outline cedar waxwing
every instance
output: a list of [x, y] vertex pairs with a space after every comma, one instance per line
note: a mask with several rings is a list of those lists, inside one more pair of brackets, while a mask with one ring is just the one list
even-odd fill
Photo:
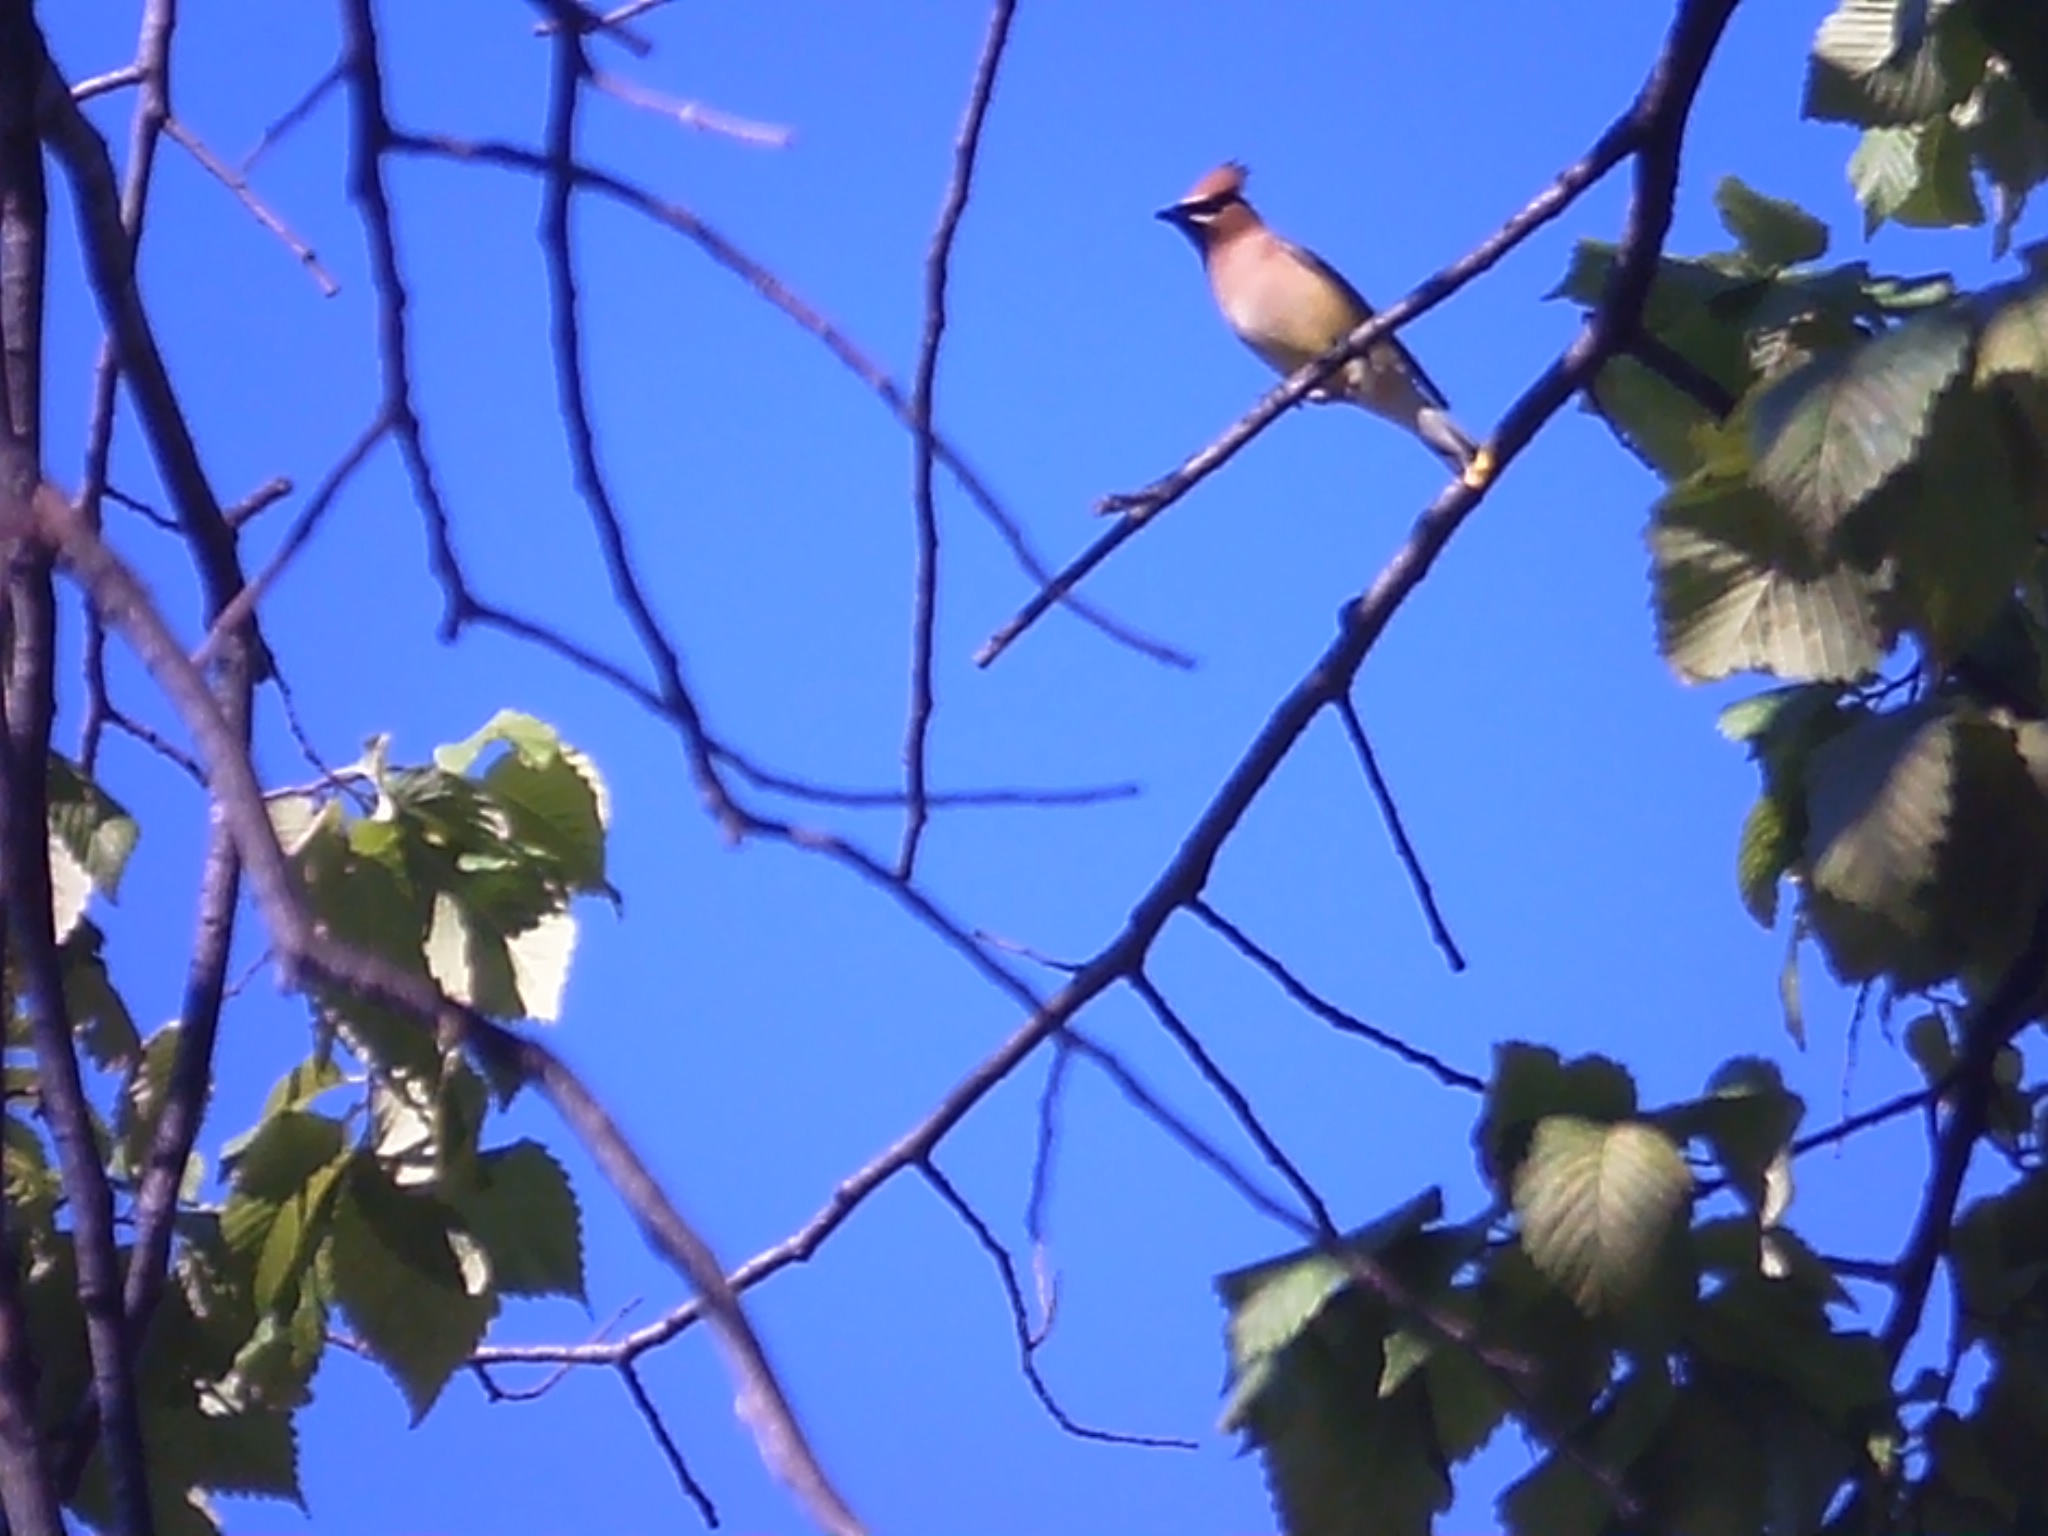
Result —
[[[1374, 312], [1342, 275], [1312, 252], [1273, 233], [1242, 195], [1248, 171], [1231, 161], [1209, 172], [1178, 202], [1155, 215], [1184, 233], [1201, 255], [1218, 305], [1234, 333], [1283, 377], [1322, 355]], [[1308, 400], [1346, 399], [1412, 431], [1463, 477], [1473, 468], [1480, 446], [1451, 420], [1444, 396], [1397, 338], [1386, 338], [1311, 391]]]

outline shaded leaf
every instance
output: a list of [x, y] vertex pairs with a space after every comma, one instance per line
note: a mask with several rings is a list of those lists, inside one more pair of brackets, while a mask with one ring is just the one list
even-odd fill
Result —
[[1825, 562], [1815, 554], [1780, 505], [1752, 485], [1723, 480], [1681, 485], [1659, 501], [1649, 532], [1659, 649], [1677, 674], [1690, 681], [1712, 681], [1750, 670], [1787, 678], [1853, 681], [1876, 668], [1891, 640], [1879, 613], [1869, 576], [1837, 560]]
[[401, 1190], [391, 1183], [372, 1160], [356, 1159], [335, 1205], [331, 1257], [335, 1301], [347, 1315], [361, 1341], [401, 1388], [417, 1424], [432, 1407], [450, 1375], [479, 1343], [498, 1306], [493, 1293], [474, 1289], [457, 1254], [457, 1224], [451, 1209], [432, 1196]]
[[1642, 1121], [1604, 1124], [1569, 1116], [1550, 1116], [1536, 1127], [1528, 1155], [1516, 1172], [1513, 1201], [1520, 1221], [1522, 1245], [1540, 1270], [1567, 1292], [1588, 1315], [1606, 1315], [1625, 1309], [1643, 1289], [1691, 1189], [1691, 1176], [1678, 1150], [1663, 1134]]
[[586, 1302], [580, 1209], [567, 1175], [555, 1158], [536, 1141], [525, 1140], [484, 1153], [478, 1160], [472, 1181], [456, 1201], [464, 1226], [489, 1253], [496, 1289], [507, 1295], [562, 1295]]
[[1842, 0], [1820, 26], [1812, 46], [1801, 113], [1805, 118], [1870, 126], [1888, 123], [1914, 123], [1945, 112], [1969, 98], [1984, 67], [1984, 47], [1969, 28], [1942, 24], [1950, 7], [1935, 0]]
[[1794, 203], [1763, 195], [1733, 176], [1725, 176], [1716, 187], [1714, 201], [1724, 226], [1755, 264], [1771, 272], [1821, 259], [1828, 249], [1828, 233], [1824, 222]]
[[1937, 400], [1962, 372], [1969, 355], [1972, 328], [1961, 312], [1941, 311], [1922, 315], [1873, 340], [1822, 357], [1764, 388], [1755, 403], [1753, 421], [1757, 447], [1755, 480], [1789, 511], [1816, 551], [1828, 548], [1844, 518], [1913, 457], [1927, 432]]

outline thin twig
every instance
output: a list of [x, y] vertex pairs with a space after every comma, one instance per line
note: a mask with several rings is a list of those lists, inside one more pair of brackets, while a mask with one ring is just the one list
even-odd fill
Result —
[[1397, 852], [1423, 910], [1432, 935], [1454, 973], [1464, 971], [1468, 964], [1442, 916], [1432, 887], [1409, 836], [1351, 696], [1347, 693], [1337, 701], [1336, 707]]
[[[128, 167], [120, 198], [120, 220], [127, 233], [133, 261], [139, 246], [162, 128], [169, 115], [168, 80], [170, 49], [175, 26], [175, 9], [169, 0], [155, 0], [144, 8], [139, 29], [136, 62], [128, 69], [139, 89], [132, 117]], [[89, 519], [99, 526], [102, 496], [111, 492], [107, 482], [114, 426], [119, 364], [114, 335], [109, 327], [101, 340], [93, 378], [80, 501]], [[87, 775], [93, 773], [106, 720], [108, 683], [105, 671], [105, 627], [97, 614], [87, 610], [82, 660], [86, 699], [79, 731], [79, 760]], [[90, 99], [81, 90], [73, 90], [74, 101]]]
[[[135, 250], [107, 146], [70, 94], [38, 35], [36, 39], [41, 77], [36, 109], [44, 139], [68, 174], [90, 286], [107, 330], [112, 334], [129, 395], [204, 587], [209, 621], [230, 603], [245, 583], [234, 536], [202, 464], [190, 426], [171, 380], [136, 282]], [[258, 629], [250, 632], [256, 682], [267, 681], [275, 666]]]
[[984, 127], [1015, 13], [1015, 0], [995, 0], [954, 150], [953, 164], [926, 263], [924, 322], [910, 405], [912, 439], [916, 557], [913, 598], [911, 681], [904, 745], [906, 811], [896, 870], [902, 880], [913, 876], [919, 843], [928, 819], [926, 775], [930, 728], [935, 708], [933, 674], [940, 549], [935, 497], [933, 425], [937, 370], [947, 319], [947, 288], [952, 249], [969, 200]]
[[[570, 172], [578, 186], [599, 192], [693, 241], [717, 263], [747, 283], [763, 299], [820, 342], [842, 365], [855, 374], [907, 430], [911, 425], [907, 398], [893, 379], [819, 311], [800, 297], [769, 269], [746, 254], [691, 211], [606, 172], [578, 163]], [[1046, 582], [1051, 573], [1018, 521], [948, 440], [934, 433], [934, 453], [1001, 537], [1016, 563], [1035, 581]], [[488, 165], [534, 174], [548, 174], [548, 158], [522, 146], [450, 136], [392, 132], [386, 125], [391, 151]], [[1130, 627], [1077, 598], [1065, 604], [1075, 615], [1121, 645], [1162, 664], [1187, 671], [1197, 664], [1187, 653]]]
[[707, 1493], [692, 1473], [632, 1362], [624, 1360], [616, 1368], [637, 1410], [648, 1427], [683, 1492], [696, 1507], [700, 1517], [708, 1527], [717, 1528], [720, 1523], [716, 1508]]
[[70, 88], [73, 99], [81, 105], [99, 96], [140, 84], [147, 78], [147, 68], [138, 64], [129, 64], [76, 83]]
[[1199, 897], [1187, 902], [1187, 910], [1223, 938], [1274, 980], [1293, 1001], [1335, 1028], [1367, 1040], [1401, 1060], [1426, 1071], [1444, 1085], [1473, 1093], [1485, 1093], [1485, 1079], [1453, 1066], [1438, 1057], [1339, 1008], [1306, 986], [1279, 960], [1213, 908], [1207, 901]]
[[684, 127], [725, 137], [751, 146], [778, 149], [788, 146], [795, 134], [787, 126], [757, 122], [665, 94], [602, 70], [591, 70], [590, 85], [625, 104], [672, 119]]
[[256, 607], [307, 542], [346, 484], [383, 440], [391, 425], [388, 415], [381, 410], [330, 471], [290, 526], [269, 562], [219, 615], [193, 657], [193, 664], [203, 670]]
[[1030, 1326], [1027, 1307], [1014, 1259], [968, 1200], [929, 1158], [917, 1165], [920, 1173], [953, 1213], [967, 1227], [995, 1266], [1008, 1306], [1021, 1371], [1042, 1408], [1064, 1432], [1080, 1439], [1135, 1447], [1198, 1450], [1197, 1443], [1180, 1438], [1099, 1429], [1080, 1423], [1060, 1404], [1037, 1366], [1036, 1354], [1039, 1343]]
[[253, 171], [258, 161], [281, 141], [284, 136], [308, 118], [330, 91], [342, 83], [345, 77], [345, 63], [337, 59], [298, 100], [264, 130], [253, 147], [242, 159], [240, 170], [245, 176]]
[[244, 175], [218, 158], [201, 139], [173, 116], [164, 123], [164, 131], [184, 148], [201, 167], [232, 192], [257, 222], [276, 236], [307, 270], [325, 297], [332, 297], [339, 292], [339, 286], [321, 263], [316, 253], [252, 188]]
[[1334, 1242], [1339, 1230], [1323, 1199], [1305, 1174], [1283, 1151], [1252, 1108], [1247, 1096], [1222, 1069], [1144, 971], [1140, 970], [1129, 979], [1130, 985], [1193, 1064], [1198, 1073], [1223, 1102], [1268, 1163], [1294, 1191], [1309, 1213], [1317, 1241]]
[[[616, 41], [636, 56], [644, 58], [652, 52], [653, 43], [624, 25], [629, 21], [664, 4], [667, 0], [630, 0], [630, 2], [600, 15], [578, 5], [575, 23], [578, 30]], [[534, 33], [538, 36], [554, 36], [562, 30], [560, 19], [548, 18], [534, 24]]]

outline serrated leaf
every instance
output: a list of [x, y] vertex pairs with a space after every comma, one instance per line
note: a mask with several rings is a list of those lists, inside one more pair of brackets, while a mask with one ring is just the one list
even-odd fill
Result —
[[1922, 444], [1939, 397], [1960, 376], [1969, 356], [1972, 328], [1960, 312], [1928, 312], [1868, 342], [1826, 355], [1765, 387], [1755, 403], [1752, 419], [1757, 451], [1754, 480], [1789, 512], [1815, 551], [1828, 549], [1846, 516], [1910, 461]]
[[1427, 1536], [1432, 1516], [1449, 1506], [1451, 1491], [1443, 1456], [1436, 1442], [1425, 1382], [1413, 1381], [1390, 1397], [1377, 1393], [1385, 1308], [1354, 1292], [1342, 1297], [1316, 1321], [1312, 1332], [1277, 1361], [1271, 1386], [1250, 1409], [1246, 1427], [1251, 1445], [1258, 1449], [1281, 1528], [1314, 1536]]
[[1513, 1194], [1523, 1246], [1536, 1266], [1592, 1317], [1620, 1313], [1642, 1291], [1691, 1189], [1691, 1175], [1677, 1148], [1661, 1133], [1643, 1122], [1603, 1124], [1570, 1116], [1550, 1116], [1537, 1126], [1527, 1155], [1516, 1173]]
[[561, 753], [540, 764], [512, 755], [492, 764], [483, 777], [484, 785], [506, 813], [513, 834], [527, 847], [555, 864], [568, 888], [580, 891], [605, 890], [605, 828], [600, 790], [593, 771]]
[[1891, 643], [1868, 575], [1837, 559], [1825, 561], [1815, 554], [1787, 514], [1770, 496], [1745, 483], [1722, 481], [1681, 485], [1659, 501], [1649, 532], [1658, 644], [1667, 662], [1686, 681], [1711, 681], [1755, 670], [1786, 678], [1851, 681], [1872, 672]]
[[449, 1377], [480, 1341], [497, 1309], [496, 1297], [487, 1289], [473, 1293], [452, 1237], [460, 1230], [451, 1209], [432, 1196], [400, 1190], [386, 1179], [371, 1160], [357, 1160], [335, 1205], [330, 1256], [335, 1300], [366, 1347], [400, 1387], [416, 1425], [432, 1407]]
[[94, 887], [111, 900], [118, 900], [120, 879], [139, 839], [139, 824], [121, 805], [96, 784], [84, 778], [66, 757], [52, 752], [49, 761], [47, 789], [50, 832], [55, 841], [84, 872]]
[[580, 1208], [567, 1175], [555, 1158], [538, 1142], [524, 1140], [484, 1153], [477, 1161], [473, 1179], [455, 1202], [465, 1227], [488, 1252], [497, 1289], [505, 1295], [562, 1295], [586, 1302]]
[[[2021, 281], [1986, 290], [1977, 301], [1984, 320], [1977, 347], [1976, 378], [1979, 385], [2013, 407], [2018, 433], [2032, 450], [2033, 462], [2039, 464], [2048, 448], [2048, 278], [2038, 274]], [[2032, 499], [2036, 526], [2048, 527], [2048, 497], [2037, 489]]]
[[331, 1218], [330, 1199], [348, 1162], [342, 1125], [335, 1119], [302, 1111], [277, 1114], [264, 1122], [234, 1161], [234, 1188], [221, 1213], [222, 1236], [231, 1251], [252, 1268], [252, 1296], [259, 1311], [267, 1311], [290, 1298], [302, 1270], [326, 1235]]
[[1842, 0], [1822, 23], [1812, 45], [1801, 115], [1812, 120], [1847, 122], [1861, 126], [1916, 122], [1944, 113], [1968, 98], [1984, 68], [1984, 51], [1965, 28], [1941, 25], [1941, 14], [1949, 8], [1938, 0]]
[[1484, 1111], [1472, 1132], [1482, 1173], [1491, 1184], [1505, 1183], [1521, 1159], [1533, 1127], [1546, 1116], [1568, 1114], [1600, 1121], [1616, 1121], [1633, 1115], [1637, 1107], [1636, 1085], [1626, 1069], [1608, 1058], [1590, 1054], [1566, 1063], [1555, 1049], [1510, 1040], [1496, 1045]]
[[1967, 716], [1940, 699], [1865, 719], [1815, 752], [1809, 762], [1808, 915], [1838, 975], [1851, 980], [1887, 975], [1901, 990], [1931, 985], [1973, 963], [1994, 969], [2017, 954], [2028, 917], [2038, 903], [2048, 859], [2048, 812], [2008, 729]]
[[1760, 194], [1734, 176], [1725, 176], [1715, 190], [1714, 201], [1724, 226], [1740, 247], [1759, 267], [1772, 272], [1821, 259], [1828, 249], [1827, 225], [1795, 203]]
[[1942, 400], [1915, 462], [1889, 480], [1852, 518], [1848, 534], [1862, 553], [1859, 564], [1889, 561], [1900, 575], [1891, 592], [1892, 610], [1921, 640], [1934, 667], [1945, 669], [1981, 639], [2010, 604], [2016, 586], [2028, 569], [2035, 550], [2035, 514], [2026, 497], [2041, 494], [2007, 452], [2006, 417], [1997, 402], [1976, 391], [1961, 390]]

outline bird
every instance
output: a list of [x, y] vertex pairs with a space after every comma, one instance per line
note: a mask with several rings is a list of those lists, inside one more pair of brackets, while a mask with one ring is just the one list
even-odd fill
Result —
[[[1325, 353], [1375, 312], [1344, 276], [1315, 253], [1273, 232], [1243, 195], [1249, 172], [1243, 164], [1231, 160], [1204, 174], [1182, 199], [1154, 214], [1186, 236], [1202, 258], [1217, 305], [1232, 331], [1274, 370], [1285, 377]], [[1477, 443], [1452, 420], [1445, 397], [1405, 346], [1388, 336], [1308, 393], [1311, 402], [1349, 401], [1409, 430], [1470, 484], [1485, 478], [1490, 462]]]

